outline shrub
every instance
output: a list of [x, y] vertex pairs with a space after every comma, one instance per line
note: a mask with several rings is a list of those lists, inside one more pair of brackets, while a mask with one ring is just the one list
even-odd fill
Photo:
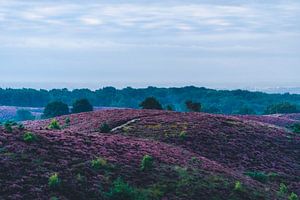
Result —
[[143, 109], [151, 109], [162, 110], [162, 106], [156, 98], [152, 97], [150, 97], [146, 98], [143, 102], [141, 102], [139, 106]]
[[87, 99], [80, 99], [76, 101], [75, 101], [73, 105], [72, 112], [73, 113], [77, 113], [86, 112], [93, 111], [93, 107]]
[[105, 123], [101, 124], [101, 125], [99, 129], [101, 133], [109, 133], [111, 130], [110, 126], [106, 123]]
[[60, 130], [61, 128], [59, 123], [56, 119], [52, 119], [52, 120], [48, 126], [49, 129], [53, 129]]
[[97, 159], [91, 161], [91, 164], [92, 168], [97, 169], [97, 170], [101, 168], [103, 168], [107, 166], [107, 161], [105, 159], [101, 158], [97, 158]]
[[55, 173], [49, 177], [48, 184], [50, 188], [55, 188], [59, 186], [61, 181], [60, 180], [58, 173]]
[[19, 130], [21, 131], [25, 129], [24, 125], [23, 124], [19, 124], [18, 127]]
[[154, 160], [152, 157], [153, 156], [145, 155], [142, 160], [141, 163], [141, 170], [144, 171], [152, 169]]
[[50, 200], [60, 200], [58, 198], [54, 196], [55, 197], [51, 197]]
[[187, 138], [187, 134], [186, 131], [181, 131], [179, 135], [179, 138], [184, 140], [185, 139]]
[[5, 122], [4, 125], [5, 130], [10, 133], [13, 131], [12, 124], [9, 122]]
[[33, 142], [37, 140], [37, 136], [34, 134], [30, 132], [26, 132], [25, 134], [24, 132], [23, 139], [25, 142]]
[[65, 120], [65, 126], [69, 126], [71, 121], [69, 117], [68, 116]]
[[245, 172], [244, 174], [252, 178], [253, 179], [258, 181], [264, 183], [268, 182], [269, 179], [269, 175], [264, 173], [265, 172]]
[[292, 192], [288, 198], [288, 200], [298, 200], [298, 195]]
[[68, 105], [64, 103], [59, 101], [54, 101], [56, 102], [52, 102], [46, 105], [45, 110], [44, 108], [43, 118], [50, 118], [69, 114], [69, 110]]
[[235, 184], [234, 190], [238, 192], [241, 192], [243, 189], [242, 183], [240, 181], [236, 181]]
[[121, 178], [119, 178], [113, 182], [113, 186], [112, 187], [108, 193], [106, 193], [106, 197], [111, 200], [136, 200], [140, 199], [138, 193], [135, 188], [131, 187], [128, 183], [124, 182]]
[[189, 111], [195, 112], [199, 112], [201, 111], [201, 107], [202, 107], [200, 103], [196, 102], [191, 102], [193, 101], [189, 100], [185, 102], [186, 106]]
[[291, 127], [293, 132], [296, 133], [300, 133], [300, 123], [295, 123], [297, 124], [293, 124]]
[[280, 195], [284, 195], [288, 193], [288, 189], [286, 185], [284, 183], [280, 183], [279, 192]]

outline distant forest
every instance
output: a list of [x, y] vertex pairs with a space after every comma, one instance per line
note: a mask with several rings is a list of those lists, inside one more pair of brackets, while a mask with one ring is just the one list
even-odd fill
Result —
[[142, 89], [136, 89], [129, 87], [122, 89], [117, 89], [113, 87], [107, 87], [94, 91], [87, 89], [76, 89], [71, 91], [67, 89], [54, 89], [49, 91], [45, 90], [25, 89], [0, 89], [0, 105], [10, 106], [31, 107], [43, 107], [52, 101], [61, 101], [71, 106], [76, 99], [87, 98], [94, 106], [109, 107], [134, 108], [139, 108], [139, 104], [147, 97], [153, 96], [160, 101], [164, 108], [169, 106], [178, 111], [186, 111], [185, 101], [189, 100], [201, 103], [203, 112], [230, 114], [263, 114], [267, 107], [273, 104], [287, 102], [297, 105], [300, 105], [300, 95], [285, 93], [287, 94], [268, 94], [261, 92], [253, 92], [241, 90], [235, 90], [231, 91], [225, 90], [217, 90], [188, 86], [190, 87], [176, 88], [162, 88], [150, 87]]

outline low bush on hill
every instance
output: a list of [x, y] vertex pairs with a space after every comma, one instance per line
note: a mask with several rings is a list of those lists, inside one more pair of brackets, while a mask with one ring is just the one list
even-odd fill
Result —
[[58, 173], [55, 173], [53, 174], [49, 177], [48, 184], [50, 188], [55, 188], [59, 187], [59, 186], [61, 182], [60, 178], [59, 177]]
[[59, 122], [55, 119], [53, 119], [48, 126], [49, 129], [53, 129], [60, 130], [61, 128]]
[[23, 140], [26, 142], [33, 142], [37, 140], [37, 136], [31, 132], [25, 132], [23, 136]]
[[153, 167], [154, 160], [152, 156], [146, 155], [145, 155], [142, 160], [141, 163], [141, 169], [142, 171], [146, 171], [152, 169]]
[[97, 170], [101, 168], [105, 168], [107, 165], [107, 161], [105, 159], [101, 158], [97, 158], [93, 160], [92, 159], [91, 164], [92, 168], [97, 169]]
[[101, 124], [99, 129], [101, 133], [109, 133], [111, 130], [110, 126], [106, 123], [102, 123], [104, 124]]

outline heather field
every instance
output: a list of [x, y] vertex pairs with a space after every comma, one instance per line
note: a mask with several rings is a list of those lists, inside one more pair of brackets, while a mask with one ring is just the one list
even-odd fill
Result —
[[[57, 118], [60, 128], [56, 130], [49, 126], [52, 119], [37, 121], [24, 122], [25, 129], [15, 126], [11, 132], [0, 126], [0, 199], [102, 199], [177, 200], [220, 199], [263, 200], [288, 199], [292, 192], [300, 195], [300, 136], [284, 127], [298, 121], [294, 115], [284, 116], [234, 116], [216, 115], [201, 113], [181, 113], [166, 111], [121, 109], [123, 110], [108, 110], [62, 116]], [[104, 124], [110, 128], [103, 129]]]

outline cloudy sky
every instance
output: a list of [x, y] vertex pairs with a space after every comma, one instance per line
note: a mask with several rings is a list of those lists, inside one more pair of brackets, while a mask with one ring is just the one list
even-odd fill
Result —
[[0, 86], [7, 87], [87, 87], [94, 88], [110, 85], [118, 87], [143, 87], [148, 85], [163, 86], [172, 86], [195, 85], [221, 88], [228, 87], [255, 87], [300, 86], [300, 0], [173, 0], [130, 0], [126, 1], [120, 0], [99, 1], [93, 0], [18, 0], [0, 0]]

